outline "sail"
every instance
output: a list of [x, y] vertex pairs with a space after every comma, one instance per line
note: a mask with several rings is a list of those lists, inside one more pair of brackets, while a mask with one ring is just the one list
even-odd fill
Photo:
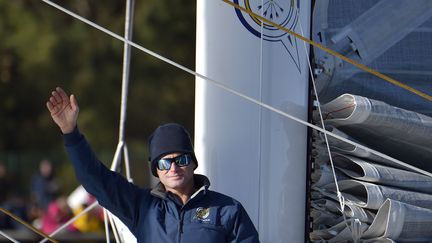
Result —
[[[428, 242], [432, 240], [430, 225], [432, 192], [430, 188], [432, 167], [432, 116], [432, 83], [430, 69], [432, 58], [430, 51], [432, 47], [432, 2], [424, 0], [408, 1], [403, 0], [361, 1], [315, 1], [312, 34], [314, 40], [362, 64], [371, 68], [398, 82], [392, 82], [342, 60], [314, 47], [314, 56], [316, 78], [324, 125], [330, 131], [357, 144], [350, 144], [329, 136], [330, 155], [327, 149], [323, 133], [314, 132], [314, 160], [316, 170], [312, 174], [312, 194], [311, 198], [313, 227], [310, 237], [312, 241], [383, 242]], [[321, 124], [317, 110], [313, 116], [316, 123]], [[361, 213], [353, 214], [351, 208], [359, 208]], [[331, 168], [329, 155], [331, 156], [335, 172]]]

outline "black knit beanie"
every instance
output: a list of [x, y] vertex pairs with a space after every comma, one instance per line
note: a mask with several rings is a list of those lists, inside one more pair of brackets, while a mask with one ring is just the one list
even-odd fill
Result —
[[195, 169], [198, 165], [193, 148], [189, 134], [184, 127], [178, 124], [172, 123], [162, 125], [157, 128], [148, 139], [149, 151], [149, 161], [151, 165], [151, 171], [154, 176], [158, 177], [156, 170], [157, 161], [164, 156], [168, 154], [177, 152], [182, 153], [187, 153], [191, 155], [196, 164]]

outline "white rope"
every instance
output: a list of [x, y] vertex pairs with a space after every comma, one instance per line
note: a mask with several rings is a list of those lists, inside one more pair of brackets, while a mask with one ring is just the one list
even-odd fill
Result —
[[[328, 138], [326, 133], [324, 133], [324, 135], [326, 147], [328, 154], [331, 167], [336, 190], [340, 205], [340, 209], [343, 215], [344, 209], [344, 200], [342, 195], [339, 189], [339, 187], [336, 174], [332, 156], [331, 153]], [[309, 58], [306, 58], [308, 62], [308, 66], [312, 82], [313, 89], [317, 104], [317, 106], [319, 114], [320, 121], [323, 130], [327, 131], [325, 127], [324, 120], [322, 115], [321, 104], [319, 100], [318, 93], [316, 87], [316, 82], [313, 73], [311, 64]], [[306, 55], [308, 57], [309, 55], [306, 44], [307, 43], [303, 42]], [[301, 35], [302, 34], [304, 36], [303, 30], [301, 22], [301, 20], [299, 17]], [[299, 16], [299, 10], [297, 7], [297, 13]]]
[[127, 178], [129, 182], [133, 182], [133, 180], [131, 176], [130, 170], [129, 155], [127, 146], [125, 143], [123, 150], [124, 154], [123, 154], [125, 162], [125, 170], [126, 178]]
[[[261, 101], [263, 100], [263, 96], [262, 92], [263, 86], [263, 56], [264, 30], [264, 23], [262, 22], [261, 21], [260, 30], [261, 35], [260, 40], [260, 56], [259, 77], [259, 85], [260, 83], [259, 96]], [[258, 126], [259, 132], [258, 137], [258, 141], [261, 141], [262, 133], [262, 108], [260, 108], [259, 111], [259, 117]], [[261, 145], [258, 148], [259, 167], [259, 171], [262, 171], [262, 166], [263, 166], [261, 154], [262, 154]], [[257, 223], [257, 227], [259, 230], [260, 224], [260, 214], [258, 214]], [[258, 185], [261, 185], [261, 173], [258, 173]], [[256, 211], [260, 212], [261, 210], [261, 203], [258, 203], [258, 210]], [[265, 9], [263, 8], [262, 7], [260, 13], [262, 17]], [[258, 195], [261, 195], [261, 187], [258, 187]], [[264, 6], [264, 0], [261, 0], [261, 5]]]
[[112, 171], [116, 171], [120, 163], [121, 159], [121, 152], [123, 148], [124, 144], [124, 142], [120, 141], [119, 142], [116, 149], [111, 165], [110, 170]]
[[[133, 27], [134, 3], [136, 2], [133, 0], [126, 0], [125, 27], [124, 38], [128, 42], [124, 41], [123, 62], [122, 82], [121, 105], [120, 113], [119, 136], [119, 141], [116, 152], [112, 161], [111, 170], [116, 171], [118, 167], [121, 162], [121, 150], [123, 150], [123, 154], [125, 159], [124, 164], [126, 172], [126, 177], [128, 181], [132, 181], [130, 173], [129, 157], [128, 152], [127, 146], [125, 140], [125, 126], [127, 110], [128, 90], [129, 83], [130, 63], [130, 59], [131, 47], [129, 43], [132, 39]], [[113, 219], [111, 213], [109, 213], [108, 217], [116, 242], [120, 242], [119, 233], [114, 220]], [[106, 230], [108, 229], [106, 220], [107, 218], [105, 213], [104, 221]]]
[[156, 58], [182, 70], [188, 73], [212, 83], [214, 85], [226, 91], [276, 113], [304, 125], [352, 145], [356, 146], [380, 157], [388, 160], [422, 174], [432, 177], [432, 173], [420, 169], [393, 158], [387, 155], [357, 143], [333, 133], [325, 130], [317, 126], [302, 120], [296, 117], [250, 97], [230, 88], [222, 83], [207, 77], [201, 74], [191, 70], [173, 61], [158, 54], [124, 38], [96, 24], [48, 0], [42, 0], [42, 1], [59, 10], [101, 31], [138, 49]]
[[16, 240], [11, 237], [2, 231], [0, 229], [0, 235], [4, 236], [6, 238], [12, 242], [17, 243], [18, 243], [20, 242]]
[[[124, 42], [123, 64], [122, 81], [122, 87], [121, 110], [120, 119], [119, 140], [124, 142], [125, 127], [127, 106], [128, 88], [129, 82], [130, 60], [131, 46], [126, 42]], [[134, 0], [127, 0], [126, 2], [125, 25], [125, 29], [124, 38], [129, 41], [131, 41], [132, 37], [134, 6]]]
[[[115, 226], [110, 213], [107, 209], [104, 208], [104, 220], [105, 228], [107, 239], [107, 243], [109, 243], [109, 226], [108, 226], [110, 223], [116, 242], [120, 242], [117, 240], [119, 239], [117, 233]], [[115, 171], [117, 170], [115, 169], [119, 166], [121, 159], [121, 153], [124, 146], [124, 142], [123, 141], [119, 141], [116, 151], [114, 155], [110, 170]]]
[[115, 222], [112, 214], [110, 213], [112, 212], [107, 211], [108, 217], [111, 227], [112, 231], [113, 231], [114, 237], [117, 243], [121, 242], [118, 234], [117, 226]]
[[[345, 206], [345, 199], [340, 191], [334, 165], [329, 143], [328, 138], [326, 133], [324, 133], [325, 143], [329, 158], [331, 168], [335, 185], [337, 198], [339, 202], [340, 206], [340, 211], [343, 217], [345, 223], [347, 227], [351, 232], [353, 239], [357, 239], [358, 237], [356, 233], [359, 233], [354, 229], [355, 225], [354, 224], [355, 222], [357, 227], [361, 223], [358, 219], [350, 224], [348, 224], [348, 221], [344, 212]], [[308, 66], [312, 82], [313, 89], [316, 100], [320, 120], [323, 130], [327, 130], [325, 128], [324, 120], [322, 114], [321, 105], [316, 87], [316, 81], [312, 70], [312, 66], [310, 62], [309, 58], [306, 58], [308, 62]], [[305, 42], [303, 42], [306, 55], [308, 57], [309, 53]], [[304, 35], [303, 30], [301, 22], [301, 18], [299, 18], [300, 26], [300, 30], [303, 37]], [[298, 16], [300, 15], [298, 7], [297, 9]]]
[[108, 222], [108, 212], [105, 208], [103, 209], [104, 223], [105, 233], [106, 243], [110, 243], [109, 227]]

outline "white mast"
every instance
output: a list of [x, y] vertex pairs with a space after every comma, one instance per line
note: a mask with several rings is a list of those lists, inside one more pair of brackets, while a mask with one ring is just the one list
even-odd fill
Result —
[[[208, 176], [212, 184], [211, 189], [226, 193], [239, 200], [245, 207], [259, 231], [261, 242], [303, 242], [305, 237], [306, 159], [307, 130], [305, 126], [271, 112], [202, 80], [197, 80], [196, 85], [195, 147], [199, 165], [197, 172]], [[307, 56], [302, 42], [284, 32], [266, 24], [261, 25], [259, 20], [221, 1], [197, 1], [197, 41], [196, 66], [197, 72], [216, 80], [239, 92], [307, 121], [308, 99], [308, 81]], [[242, 7], [249, 7], [251, 11], [300, 34], [299, 24], [305, 30], [309, 30], [310, 5], [304, 1], [289, 1], [261, 1], [233, 0]]]

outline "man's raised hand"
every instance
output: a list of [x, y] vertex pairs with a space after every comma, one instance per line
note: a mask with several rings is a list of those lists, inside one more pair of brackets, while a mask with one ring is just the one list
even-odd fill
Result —
[[53, 92], [52, 90], [51, 96], [47, 102], [46, 105], [49, 111], [54, 122], [58, 125], [61, 130], [63, 134], [69, 133], [73, 131], [77, 123], [77, 121], [79, 110], [78, 104], [76, 99], [74, 95], [69, 96], [58, 86]]

